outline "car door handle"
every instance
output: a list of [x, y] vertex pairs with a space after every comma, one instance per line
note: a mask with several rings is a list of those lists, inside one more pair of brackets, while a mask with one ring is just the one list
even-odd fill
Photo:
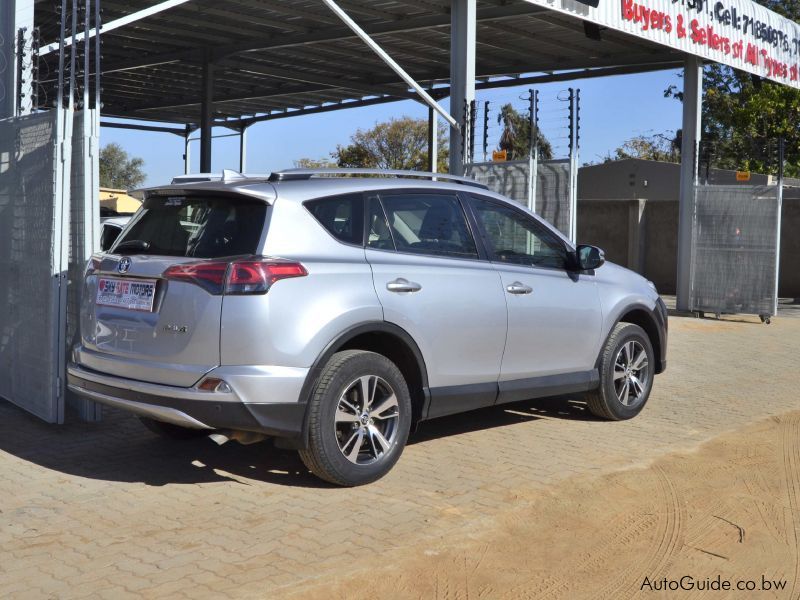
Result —
[[518, 281], [516, 281], [507, 286], [507, 292], [513, 294], [529, 294], [533, 292], [532, 288]]
[[388, 291], [400, 293], [407, 292], [416, 292], [421, 290], [422, 286], [417, 283], [409, 281], [403, 278], [399, 278], [389, 282], [385, 285]]

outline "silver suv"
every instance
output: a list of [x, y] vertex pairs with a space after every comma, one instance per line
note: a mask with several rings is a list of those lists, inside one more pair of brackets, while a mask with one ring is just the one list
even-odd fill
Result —
[[213, 433], [242, 441], [269, 435], [282, 447], [298, 449], [306, 466], [319, 477], [342, 486], [372, 482], [388, 472], [400, 456], [412, 426], [421, 421], [487, 406], [559, 394], [586, 393], [589, 411], [605, 419], [628, 419], [639, 413], [647, 401], [655, 375], [666, 367], [667, 312], [654, 287], [636, 273], [606, 262], [599, 248], [576, 246], [532, 212], [468, 179], [420, 173], [290, 170], [257, 179], [240, 177], [146, 189], [144, 204], [107, 253], [94, 255], [86, 269], [81, 315], [81, 335], [68, 368], [68, 389], [97, 402], [137, 413], [152, 430], [175, 438]]

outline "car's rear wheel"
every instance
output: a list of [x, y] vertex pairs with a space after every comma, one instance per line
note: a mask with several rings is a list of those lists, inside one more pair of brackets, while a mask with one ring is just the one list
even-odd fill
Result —
[[145, 417], [138, 417], [147, 429], [159, 436], [175, 440], [187, 440], [194, 439], [206, 436], [210, 433], [210, 430], [189, 428], [183, 427], [169, 423], [159, 421]]
[[307, 449], [299, 451], [301, 458], [310, 471], [326, 481], [343, 486], [355, 486], [372, 482], [386, 474], [399, 459], [407, 440], [411, 423], [411, 401], [406, 382], [396, 365], [380, 354], [355, 349], [334, 354], [324, 369], [309, 404], [309, 444]]
[[655, 363], [654, 354], [650, 340], [642, 328], [632, 323], [618, 323], [607, 340], [601, 356], [599, 366], [600, 386], [587, 394], [588, 409], [596, 416], [612, 420], [622, 420], [629, 419], [639, 414], [647, 402], [652, 387]]

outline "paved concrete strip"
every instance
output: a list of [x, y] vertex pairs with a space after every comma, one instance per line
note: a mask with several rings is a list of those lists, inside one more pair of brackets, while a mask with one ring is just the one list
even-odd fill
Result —
[[672, 318], [668, 372], [657, 378], [650, 404], [638, 419], [623, 423], [598, 422], [587, 415], [579, 398], [547, 399], [480, 411], [424, 424], [389, 477], [371, 486], [350, 490], [327, 487], [307, 474], [294, 453], [276, 450], [269, 445], [217, 447], [208, 440], [179, 443], [158, 440], [129, 415], [112, 412], [103, 424], [48, 427], [8, 404], [0, 402], [0, 596], [12, 598], [78, 597], [271, 598], [302, 583], [344, 575], [374, 561], [386, 562], [394, 549], [423, 548], [437, 540], [483, 532], [529, 491], [546, 487], [573, 475], [606, 472], [643, 465], [667, 453], [695, 448], [702, 442], [756, 420], [799, 409], [797, 365], [800, 354], [800, 319], [775, 319], [769, 327], [751, 319], [718, 321]]

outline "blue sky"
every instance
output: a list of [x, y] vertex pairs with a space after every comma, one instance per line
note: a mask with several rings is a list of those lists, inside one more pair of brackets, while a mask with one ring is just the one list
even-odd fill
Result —
[[[562, 136], [566, 135], [565, 104], [557, 99], [568, 86], [581, 89], [581, 162], [596, 161], [635, 135], [673, 131], [680, 127], [681, 106], [676, 100], [663, 98], [663, 90], [670, 84], [682, 85], [676, 71], [659, 72], [581, 80], [571, 83], [562, 82], [537, 86], [540, 96], [542, 130], [558, 150]], [[270, 121], [254, 125], [248, 131], [247, 172], [261, 173], [293, 166], [293, 161], [303, 157], [326, 158], [337, 144], [345, 144], [356, 129], [372, 127], [375, 123], [400, 115], [427, 118], [427, 108], [412, 100], [394, 103]], [[130, 155], [144, 158], [147, 176], [146, 185], [166, 184], [174, 175], [183, 173], [183, 138], [169, 134], [102, 128], [101, 145], [117, 141]], [[214, 139], [213, 156], [213, 171], [220, 171], [223, 167], [238, 170], [238, 137]], [[478, 91], [478, 102], [491, 101], [493, 108], [508, 101], [524, 110], [528, 103], [523, 99], [528, 87]], [[199, 171], [199, 141], [191, 143], [192, 171]], [[215, 135], [229, 133], [225, 128], [214, 129]], [[497, 126], [493, 124], [488, 131], [497, 135]], [[475, 158], [480, 159], [478, 147]]]

